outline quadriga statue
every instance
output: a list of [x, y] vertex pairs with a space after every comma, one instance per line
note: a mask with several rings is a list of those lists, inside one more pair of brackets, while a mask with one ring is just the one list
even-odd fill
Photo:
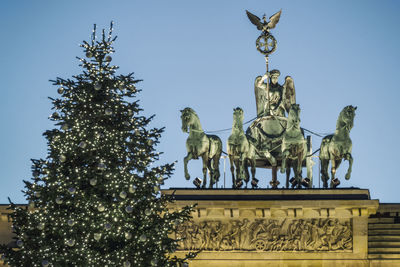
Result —
[[349, 162], [349, 166], [345, 177], [346, 181], [350, 179], [352, 169], [353, 159], [351, 154], [352, 150], [352, 142], [349, 133], [352, 128], [357, 107], [347, 106], [341, 111], [337, 120], [335, 134], [324, 137], [321, 144], [319, 157], [321, 164], [321, 178], [323, 182], [323, 187], [326, 188], [328, 187], [329, 176], [328, 172], [329, 160], [331, 163], [331, 179], [330, 188], [336, 188], [340, 183], [339, 179], [335, 178], [336, 171], [343, 159], [348, 160]]
[[[185, 132], [190, 133], [186, 141], [187, 155], [184, 159], [184, 169], [185, 177], [188, 181], [190, 178], [187, 168], [188, 161], [201, 157], [203, 165], [202, 172], [203, 170], [203, 179], [202, 188], [206, 188], [207, 178], [207, 169], [210, 173], [210, 180], [209, 187], [212, 188], [214, 184], [218, 181], [220, 176], [219, 167], [219, 161], [222, 151], [222, 143], [219, 137], [215, 135], [209, 135], [205, 134], [201, 126], [200, 121], [196, 113], [193, 109], [187, 107], [181, 111], [182, 129]], [[201, 184], [195, 185], [199, 187]]]

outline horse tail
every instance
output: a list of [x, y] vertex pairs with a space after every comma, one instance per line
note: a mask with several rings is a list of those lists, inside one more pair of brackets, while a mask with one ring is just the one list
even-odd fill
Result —
[[327, 135], [329, 136], [325, 136], [322, 140], [320, 148], [320, 152], [319, 155], [320, 159], [330, 159], [329, 146], [330, 142], [332, 141], [333, 135]]
[[209, 170], [213, 170], [211, 175], [214, 182], [218, 181], [220, 176], [219, 167], [219, 162], [222, 152], [222, 142], [220, 138], [218, 136], [214, 135], [207, 135], [209, 141], [208, 162], [208, 166]]

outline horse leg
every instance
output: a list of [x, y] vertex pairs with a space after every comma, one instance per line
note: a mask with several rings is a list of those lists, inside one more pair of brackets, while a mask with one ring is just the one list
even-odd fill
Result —
[[286, 172], [287, 162], [287, 158], [289, 154], [289, 152], [290, 151], [286, 150], [282, 153], [282, 160], [281, 167], [280, 171], [282, 174]]
[[302, 162], [303, 154], [301, 153], [299, 153], [297, 158], [296, 161], [295, 161], [297, 165], [295, 167], [295, 176], [298, 183], [298, 188], [301, 188], [302, 176]]
[[273, 189], [277, 189], [279, 184], [280, 184], [278, 180], [277, 182], [277, 166], [272, 166], [272, 181], [271, 179], [270, 184], [272, 188]]
[[193, 158], [193, 154], [190, 152], [189, 151], [186, 157], [184, 157], [184, 172], [186, 180], [189, 180], [190, 178], [190, 176], [188, 172], [187, 167], [188, 161], [189, 161]]
[[235, 159], [234, 161], [236, 170], [236, 174], [235, 187], [238, 188], [240, 188], [237, 185], [238, 181], [239, 183], [240, 177], [240, 163], [239, 159]]
[[[252, 180], [256, 180], [255, 174], [256, 172], [256, 163], [254, 158], [253, 158], [249, 160], [251, 161], [250, 162], [251, 170]], [[252, 188], [256, 188], [258, 186], [253, 186], [252, 184]]]
[[291, 170], [290, 165], [286, 168], [286, 188], [289, 188], [289, 183]]
[[333, 182], [333, 181], [336, 177], [336, 173], [337, 169], [339, 166], [341, 162], [341, 159], [337, 160], [333, 159], [331, 161], [331, 186], [329, 187], [333, 188], [336, 187]]
[[232, 188], [236, 188], [235, 176], [234, 171], [235, 171], [234, 162], [234, 156], [230, 154], [229, 153], [230, 169], [232, 176]]
[[215, 183], [214, 175], [215, 177], [215, 175], [213, 166], [211, 162], [212, 162], [212, 159], [208, 159], [207, 164], [207, 168], [209, 172], [210, 184], [210, 188], [212, 188]]
[[335, 176], [336, 172], [336, 168], [335, 159], [331, 159], [331, 180], [330, 187], [333, 188], [333, 181], [336, 177]]
[[241, 153], [239, 161], [240, 167], [240, 179], [245, 180], [245, 166], [246, 162], [245, 155], [244, 153]]
[[328, 159], [320, 159], [321, 167], [321, 179], [323, 182], [323, 188], [328, 188], [328, 183], [329, 177], [328, 173], [329, 161]]
[[[207, 154], [209, 153], [204, 153], [202, 156], [202, 161], [203, 165], [202, 169], [203, 175], [203, 181], [202, 188], [205, 188], [206, 187], [207, 179], [207, 168], [208, 160], [208, 156]], [[211, 182], [210, 180], [210, 184], [211, 186]]]
[[247, 190], [247, 186], [250, 179], [249, 180], [250, 176], [249, 171], [248, 169], [249, 165], [246, 159], [245, 161], [244, 167], [245, 177], [245, 187]]
[[352, 169], [353, 159], [351, 154], [349, 153], [348, 152], [345, 156], [345, 159], [349, 161], [349, 166], [346, 174], [345, 177], [346, 180], [349, 180], [351, 176]]
[[219, 161], [221, 156], [221, 154], [218, 154], [213, 157], [212, 167], [213, 169], [213, 177], [214, 183], [218, 182], [220, 177], [219, 165]]

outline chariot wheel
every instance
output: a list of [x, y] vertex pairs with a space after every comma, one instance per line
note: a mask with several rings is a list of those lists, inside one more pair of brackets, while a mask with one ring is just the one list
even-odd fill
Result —
[[266, 242], [264, 241], [265, 240], [259, 239], [254, 242], [254, 246], [257, 251], [264, 251], [266, 248]]

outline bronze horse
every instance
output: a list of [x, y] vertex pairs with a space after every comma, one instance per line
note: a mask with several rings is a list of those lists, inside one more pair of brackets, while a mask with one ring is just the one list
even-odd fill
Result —
[[[238, 107], [234, 109], [233, 116], [233, 123], [231, 135], [229, 137], [227, 143], [227, 150], [230, 162], [230, 168], [232, 175], [232, 188], [240, 187], [243, 179], [246, 183], [245, 185], [246, 189], [249, 181], [249, 174], [248, 167], [250, 164], [251, 170], [252, 179], [255, 180], [256, 164], [256, 149], [254, 145], [250, 140], [250, 137], [245, 134], [243, 128], [243, 117], [244, 119], [243, 110]], [[236, 180], [235, 177], [235, 167], [236, 169]]]
[[302, 179], [302, 163], [306, 157], [307, 149], [307, 144], [305, 139], [304, 134], [300, 127], [300, 108], [298, 104], [292, 104], [288, 114], [287, 125], [286, 130], [283, 136], [281, 151], [282, 151], [282, 156], [281, 173], [286, 173], [286, 187], [288, 187], [289, 183], [290, 170], [291, 166], [295, 175], [292, 183], [292, 187], [296, 186], [301, 189]]
[[349, 105], [344, 108], [340, 113], [337, 121], [335, 133], [333, 135], [329, 135], [323, 138], [320, 149], [321, 174], [321, 178], [323, 182], [323, 187], [327, 189], [329, 177], [328, 171], [329, 161], [331, 162], [331, 179], [330, 188], [336, 188], [341, 182], [335, 177], [336, 171], [343, 159], [348, 160], [349, 162], [349, 166], [345, 177], [346, 181], [350, 179], [352, 169], [353, 159], [351, 154], [352, 150], [352, 142], [349, 135], [351, 129], [352, 129], [354, 120], [356, 107]]
[[185, 132], [190, 133], [186, 141], [187, 155], [184, 159], [184, 169], [185, 177], [188, 181], [190, 178], [187, 168], [188, 160], [202, 158], [203, 166], [202, 170], [203, 172], [203, 179], [202, 188], [205, 188], [207, 183], [207, 170], [209, 170], [210, 176], [210, 181], [209, 188], [212, 188], [214, 184], [218, 181], [220, 176], [219, 167], [219, 162], [222, 151], [222, 143], [219, 137], [215, 135], [209, 135], [205, 134], [201, 126], [200, 121], [196, 113], [193, 109], [187, 107], [181, 111], [182, 129]]

